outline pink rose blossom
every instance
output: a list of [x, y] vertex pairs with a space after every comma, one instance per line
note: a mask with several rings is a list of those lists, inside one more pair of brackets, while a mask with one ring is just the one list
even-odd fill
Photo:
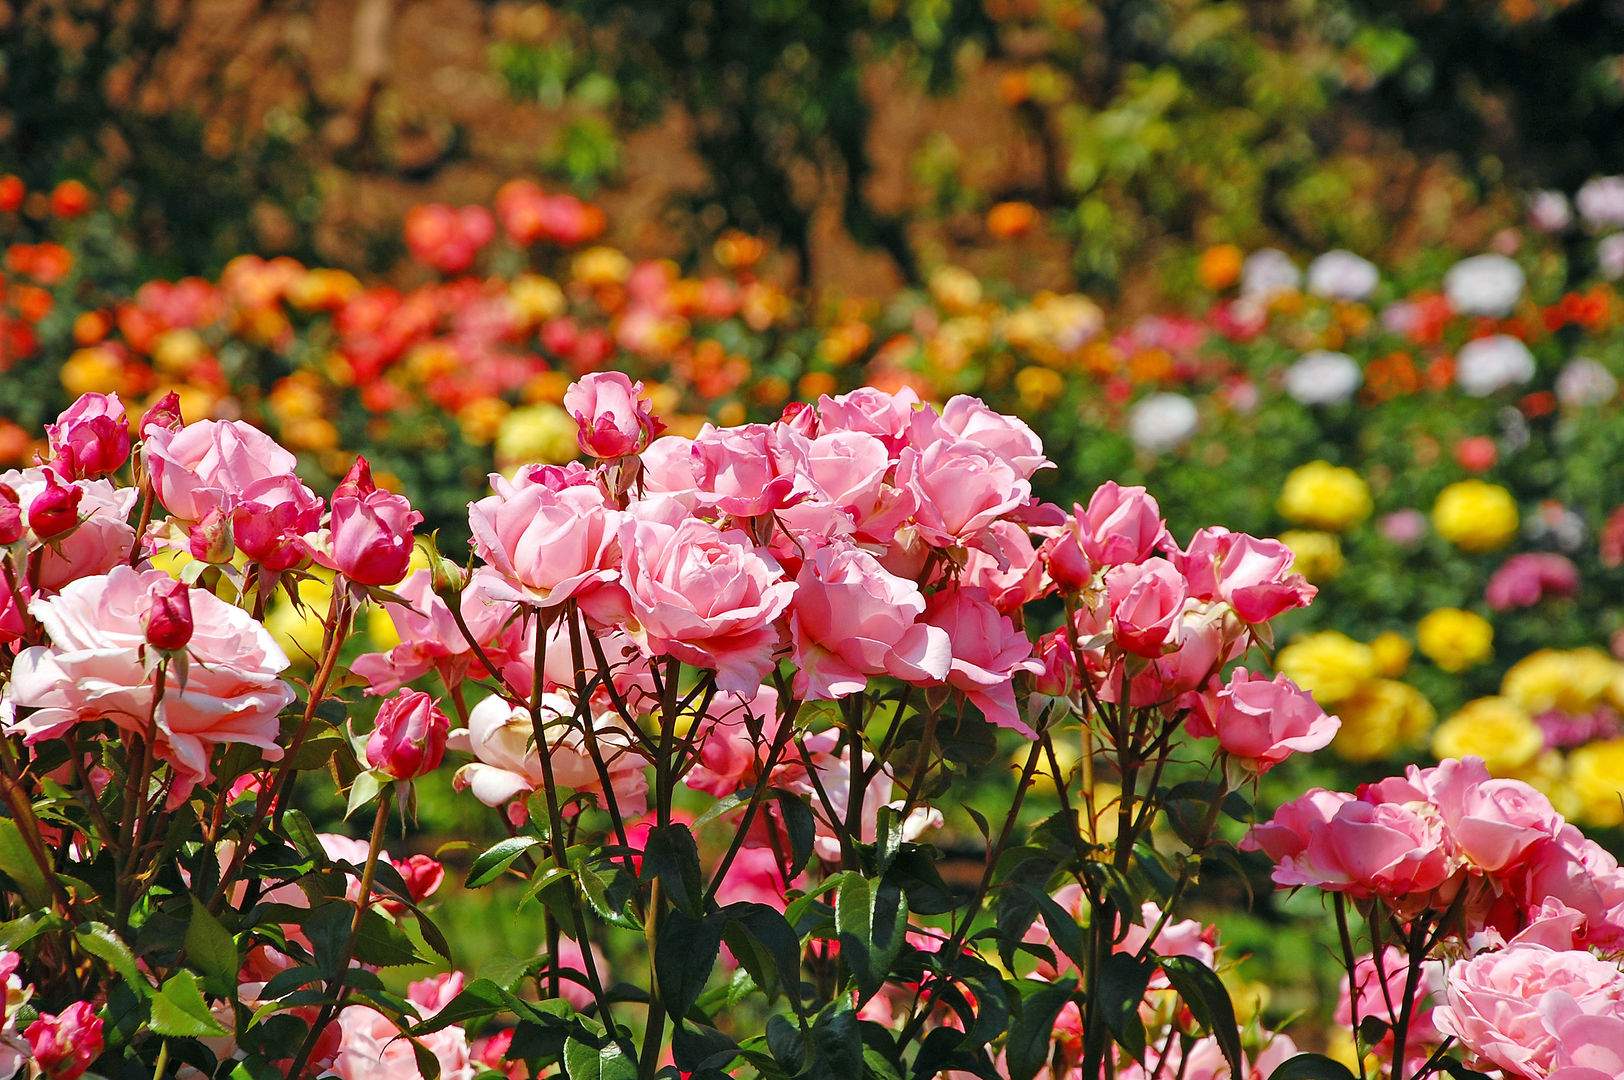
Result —
[[131, 441], [126, 409], [116, 394], [86, 393], [60, 415], [56, 423], [46, 427], [51, 455], [51, 467], [64, 478], [70, 480], [101, 476], [114, 472], [129, 459]]
[[148, 428], [143, 445], [143, 460], [150, 475], [158, 501], [171, 515], [187, 523], [200, 522], [210, 509], [232, 510], [241, 502], [258, 501], [265, 492], [282, 489], [295, 470], [298, 459], [269, 436], [241, 421], [200, 421], [177, 431]]
[[406, 498], [375, 487], [365, 458], [361, 456], [335, 490], [326, 541], [320, 548], [321, 561], [359, 585], [384, 586], [396, 584], [404, 577], [410, 565], [413, 529], [424, 517], [412, 508]]
[[427, 693], [403, 690], [384, 702], [377, 715], [375, 727], [366, 744], [365, 754], [368, 765], [389, 777], [398, 780], [411, 780], [433, 771], [439, 764], [445, 751], [451, 722]]
[[83, 497], [83, 490], [76, 485], [64, 484], [54, 471], [48, 468], [44, 472], [45, 487], [30, 500], [27, 512], [29, 527], [39, 541], [49, 541], [75, 528], [79, 522], [79, 505]]
[[25, 1029], [24, 1033], [35, 1064], [48, 1080], [74, 1080], [84, 1074], [104, 1049], [103, 1020], [96, 1015], [95, 1007], [87, 1002], [76, 1002], [57, 1014], [43, 1014]]
[[1157, 557], [1138, 564], [1126, 564], [1115, 566], [1105, 579], [1106, 599], [1109, 607], [1112, 632], [1117, 645], [1125, 651], [1140, 656], [1153, 657], [1162, 653], [1183, 611], [1187, 593], [1185, 579], [1170, 561]]
[[1283, 612], [1306, 606], [1318, 592], [1301, 574], [1290, 572], [1294, 556], [1289, 548], [1275, 540], [1261, 539], [1214, 527], [1197, 531], [1186, 550], [1175, 555], [1175, 561], [1186, 576], [1193, 596], [1228, 602], [1242, 620], [1252, 624], [1264, 623]]
[[[395, 591], [408, 604], [388, 603], [384, 608], [402, 641], [389, 652], [364, 654], [351, 663], [351, 671], [369, 682], [368, 694], [386, 694], [432, 670], [449, 686], [457, 686], [465, 677], [479, 677], [484, 672], [444, 601], [434, 594], [430, 570], [414, 571]], [[486, 566], [475, 571], [460, 598], [460, 611], [467, 626], [494, 663], [515, 659], [514, 654], [522, 650], [515, 603], [491, 599], [491, 589], [506, 591], [495, 581], [496, 573]]]
[[579, 598], [619, 579], [620, 548], [617, 534], [624, 515], [608, 506], [598, 488], [577, 484], [556, 490], [539, 483], [514, 486], [469, 505], [469, 519], [475, 552], [498, 572], [509, 587], [505, 598], [540, 607], [555, 607], [572, 598]]
[[1086, 508], [1078, 507], [1073, 515], [1078, 525], [1077, 539], [1091, 564], [1100, 567], [1141, 563], [1153, 552], [1170, 541], [1157, 502], [1143, 487], [1122, 487], [1108, 480], [1094, 492]]
[[147, 643], [157, 649], [168, 652], [182, 649], [190, 640], [194, 632], [194, 627], [188, 587], [179, 580], [166, 583], [159, 582], [149, 593], [149, 605], [143, 621]]
[[20, 540], [27, 530], [19, 493], [8, 484], [0, 483], [0, 546], [8, 546]]
[[977, 442], [961, 438], [943, 438], [920, 451], [908, 446], [900, 454], [896, 484], [911, 488], [919, 502], [913, 518], [919, 533], [927, 542], [940, 546], [978, 545], [979, 537], [998, 519], [1026, 505], [1031, 497], [1030, 484], [1004, 459]]
[[863, 432], [879, 438], [893, 456], [907, 443], [912, 416], [923, 405], [915, 392], [905, 387], [894, 394], [870, 387], [862, 387], [837, 397], [821, 396], [817, 405], [818, 434], [842, 430]]
[[915, 683], [935, 683], [946, 679], [952, 663], [951, 642], [943, 629], [918, 621], [927, 605], [916, 584], [885, 571], [873, 556], [853, 545], [838, 543], [820, 549], [804, 562], [798, 576], [791, 625], [796, 695], [816, 699], [834, 699], [862, 690], [871, 676], [887, 675]]
[[204, 589], [192, 589], [188, 595], [195, 627], [186, 649], [192, 661], [184, 685], [171, 677], [154, 712], [154, 681], [142, 657], [147, 644], [144, 622], [155, 586], [168, 588], [173, 580], [160, 571], [139, 572], [121, 565], [106, 575], [76, 580], [54, 597], [33, 599], [28, 609], [47, 630], [51, 645], [27, 648], [17, 655], [9, 692], [16, 703], [35, 709], [11, 727], [29, 743], [59, 736], [76, 723], [107, 719], [125, 731], [142, 734], [155, 722], [157, 757], [173, 766], [179, 779], [172, 799], [184, 798], [194, 784], [209, 779], [211, 754], [216, 744], [241, 742], [262, 748], [268, 761], [280, 759], [278, 712], [295, 698], [291, 687], [275, 676], [289, 665], [285, 656], [258, 621]]
[[1209, 709], [1192, 713], [1188, 726], [1191, 733], [1197, 737], [1216, 736], [1222, 749], [1260, 775], [1295, 753], [1313, 752], [1329, 744], [1341, 724], [1336, 717], [1328, 716], [1309, 694], [1282, 674], [1270, 679], [1240, 667], [1233, 672], [1228, 685], [1217, 694]]
[[1569, 558], [1556, 553], [1523, 553], [1511, 557], [1497, 569], [1488, 582], [1485, 594], [1486, 601], [1492, 610], [1503, 611], [1521, 607], [1530, 607], [1547, 597], [1570, 597], [1576, 594], [1579, 584], [1578, 570]]
[[279, 572], [297, 567], [311, 555], [311, 549], [302, 537], [319, 529], [323, 508], [322, 499], [293, 476], [272, 479], [258, 487], [254, 498], [236, 503], [231, 513], [232, 532], [236, 547], [267, 571]]
[[562, 404], [579, 425], [578, 442], [583, 452], [600, 459], [611, 460], [639, 453], [663, 430], [664, 425], [653, 416], [650, 402], [644, 396], [644, 384], [640, 381], [634, 383], [622, 372], [602, 372], [585, 375], [566, 390]]
[[[333, 1022], [340, 1032], [338, 1049], [326, 1074], [348, 1080], [420, 1080], [422, 1074], [418, 1068], [413, 1041], [402, 1037], [397, 1025], [382, 1013], [367, 1005], [354, 1004], [344, 1007]], [[471, 1080], [476, 1075], [466, 1034], [458, 1025], [451, 1025], [417, 1039], [439, 1064], [441, 1080]], [[408, 997], [423, 1020], [433, 1016], [461, 989], [462, 974], [453, 973], [409, 985]]]
[[1015, 417], [999, 413], [985, 405], [979, 398], [959, 394], [949, 400], [939, 414], [928, 408], [915, 409], [910, 416], [909, 443], [920, 450], [943, 438], [963, 438], [980, 444], [1007, 462], [1022, 479], [1028, 479], [1039, 470], [1054, 465], [1044, 455], [1041, 441], [1027, 424]]
[[1011, 728], [1028, 738], [1036, 738], [1036, 732], [1019, 716], [1013, 690], [1013, 679], [1018, 672], [1037, 673], [1042, 665], [1032, 657], [1032, 641], [993, 606], [985, 590], [969, 587], [940, 590], [928, 599], [922, 622], [942, 629], [952, 646], [952, 659], [946, 682], [957, 689], [995, 725]]
[[1010, 521], [998, 521], [989, 528], [997, 551], [996, 555], [980, 549], [968, 549], [960, 577], [961, 584], [986, 590], [996, 608], [1004, 614], [1011, 615], [1050, 591], [1052, 584], [1045, 575], [1044, 566], [1026, 530]]
[[692, 441], [691, 466], [699, 503], [738, 518], [751, 517], [790, 507], [817, 495], [809, 456], [810, 442], [790, 428], [758, 424], [718, 429], [708, 423]]

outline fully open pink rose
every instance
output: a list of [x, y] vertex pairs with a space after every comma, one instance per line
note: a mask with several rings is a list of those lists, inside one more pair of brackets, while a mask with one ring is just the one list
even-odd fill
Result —
[[296, 470], [297, 458], [266, 434], [241, 421], [201, 421], [176, 431], [154, 428], [147, 432], [142, 452], [159, 503], [173, 516], [187, 523], [197, 523], [212, 509], [233, 510], [240, 502], [259, 501], [269, 492], [281, 489]]
[[943, 438], [962, 438], [981, 444], [1011, 465], [1022, 479], [1029, 479], [1037, 470], [1054, 465], [1044, 455], [1041, 440], [1024, 421], [1012, 416], [999, 413], [985, 405], [980, 399], [966, 395], [958, 395], [948, 400], [939, 413], [927, 407], [912, 411], [908, 435], [910, 444], [921, 450], [930, 444]]
[[71, 581], [58, 596], [32, 599], [28, 610], [46, 628], [51, 644], [24, 649], [16, 659], [10, 691], [15, 703], [35, 709], [13, 725], [31, 743], [61, 735], [75, 724], [106, 718], [129, 733], [142, 733], [155, 721], [157, 757], [171, 764], [177, 775], [176, 798], [184, 798], [194, 784], [208, 780], [213, 747], [225, 743], [246, 743], [263, 749], [268, 760], [280, 759], [278, 712], [295, 698], [291, 687], [277, 677], [289, 662], [263, 627], [246, 613], [200, 588], [188, 592], [194, 630], [185, 648], [191, 659], [184, 686], [172, 674], [154, 714], [155, 681], [142, 657], [147, 646], [145, 623], [155, 590], [172, 588], [174, 580], [160, 571], [139, 572], [122, 565], [105, 575]]
[[1077, 538], [1085, 554], [1094, 566], [1101, 567], [1142, 562], [1167, 540], [1167, 531], [1156, 500], [1142, 487], [1122, 487], [1108, 480], [1094, 492], [1086, 508], [1078, 508], [1076, 519], [1078, 523]]
[[[79, 494], [75, 502], [76, 526], [43, 549], [38, 582], [47, 591], [57, 590], [76, 578], [102, 574], [127, 561], [136, 534], [128, 519], [140, 494], [135, 488], [117, 487], [105, 479], [75, 481], [70, 487]], [[36, 468], [0, 472], [0, 484], [13, 489], [25, 510], [48, 487], [48, 469]], [[25, 515], [24, 523], [32, 529], [32, 520]]]
[[1266, 622], [1283, 612], [1308, 605], [1318, 590], [1290, 568], [1294, 557], [1290, 549], [1276, 540], [1262, 539], [1216, 527], [1198, 531], [1186, 549], [1174, 557], [1188, 581], [1191, 594], [1209, 600], [1222, 600], [1231, 605], [1242, 620], [1253, 624]]
[[707, 424], [693, 440], [691, 466], [699, 503], [736, 518], [750, 517], [793, 506], [818, 494], [809, 457], [810, 442], [791, 429], [782, 426], [755, 424], [720, 429]]
[[1624, 948], [1624, 872], [1611, 854], [1570, 824], [1562, 824], [1554, 838], [1537, 840], [1527, 848], [1523, 861], [1511, 879], [1511, 887], [1527, 909], [1533, 909], [1551, 898], [1585, 915], [1584, 943], [1606, 949]]
[[887, 675], [918, 684], [944, 681], [952, 664], [952, 649], [946, 631], [918, 620], [927, 605], [916, 584], [887, 572], [872, 555], [852, 545], [837, 542], [819, 550], [804, 562], [799, 574], [791, 624], [796, 672], [794, 686], [796, 694], [814, 699], [836, 699], [862, 690], [871, 676]]
[[952, 646], [952, 661], [945, 682], [966, 694], [966, 699], [996, 725], [1011, 728], [1032, 739], [1037, 733], [1021, 718], [1014, 698], [1013, 681], [1018, 672], [1038, 673], [1043, 665], [1033, 657], [1031, 640], [993, 606], [985, 590], [972, 587], [939, 590], [928, 599], [922, 622], [943, 630]]
[[1341, 724], [1336, 717], [1328, 716], [1309, 694], [1282, 674], [1270, 679], [1240, 667], [1233, 672], [1228, 685], [1216, 695], [1209, 710], [1199, 710], [1190, 717], [1189, 729], [1194, 736], [1216, 736], [1222, 749], [1260, 775], [1293, 754], [1318, 750], [1329, 744]]
[[841, 430], [863, 432], [879, 438], [893, 456], [908, 442], [908, 434], [913, 415], [921, 406], [920, 398], [910, 389], [904, 388], [894, 394], [870, 387], [861, 387], [849, 393], [833, 397], [826, 395], [820, 398], [816, 409], [819, 435]]
[[1025, 529], [1010, 521], [1000, 521], [989, 527], [996, 544], [996, 555], [980, 549], [968, 550], [960, 578], [962, 584], [985, 589], [998, 611], [1012, 615], [1027, 604], [1050, 592], [1052, 585]]
[[128, 460], [131, 444], [128, 418], [123, 404], [116, 394], [86, 393], [61, 414], [55, 424], [47, 426], [52, 468], [69, 480], [102, 476], [115, 471]]
[[807, 445], [807, 462], [818, 490], [807, 500], [779, 512], [779, 520], [793, 533], [828, 537], [850, 535], [864, 541], [888, 544], [916, 507], [913, 494], [888, 482], [893, 463], [885, 446], [877, 437], [861, 432], [840, 430], [819, 436]]
[[796, 590], [795, 583], [785, 580], [777, 562], [754, 546], [744, 532], [722, 530], [700, 519], [633, 518], [621, 525], [620, 543], [624, 556], [623, 580], [634, 621], [625, 628], [649, 656], [669, 655], [699, 667], [716, 669], [719, 690], [752, 693], [772, 668], [782, 632], [779, 622]]
[[617, 532], [624, 515], [607, 505], [601, 492], [594, 486], [574, 485], [554, 490], [540, 483], [529, 483], [485, 498], [469, 506], [469, 518], [475, 552], [500, 574], [509, 587], [507, 598], [540, 607], [554, 607], [618, 579], [620, 555]]
[[1462, 760], [1445, 760], [1432, 769], [1422, 771], [1427, 777], [1426, 786], [1440, 810], [1462, 855], [1477, 867], [1491, 874], [1499, 874], [1525, 862], [1536, 842], [1557, 837], [1564, 823], [1548, 798], [1523, 781], [1512, 779], [1491, 779], [1481, 759], [1473, 757]]
[[598, 459], [614, 459], [640, 453], [665, 426], [653, 416], [650, 402], [643, 396], [644, 386], [641, 381], [633, 382], [622, 372], [599, 372], [586, 375], [566, 390], [562, 404], [579, 425], [578, 442], [582, 451]]
[[897, 485], [911, 488], [919, 503], [913, 518], [921, 537], [937, 546], [960, 546], [980, 542], [980, 535], [1000, 518], [1026, 505], [1031, 497], [1030, 485], [1006, 460], [979, 443], [964, 438], [948, 437], [932, 443], [921, 451], [909, 446], [902, 451], [897, 470]]

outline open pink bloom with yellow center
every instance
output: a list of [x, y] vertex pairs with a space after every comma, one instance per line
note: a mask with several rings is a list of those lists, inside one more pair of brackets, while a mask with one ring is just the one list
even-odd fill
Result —
[[155, 724], [156, 756], [173, 766], [178, 778], [171, 799], [183, 799], [195, 783], [208, 781], [213, 748], [224, 743], [245, 743], [262, 748], [268, 761], [280, 759], [278, 712], [295, 699], [294, 690], [277, 676], [290, 662], [260, 623], [208, 591], [194, 588], [188, 592], [193, 628], [184, 650], [190, 659], [183, 683], [178, 670], [171, 670], [155, 711], [156, 680], [147, 663], [147, 623], [156, 590], [173, 588], [174, 580], [160, 571], [137, 571], [122, 565], [108, 574], [73, 581], [54, 597], [32, 599], [28, 610], [45, 628], [52, 644], [24, 649], [17, 656], [8, 693], [13, 703], [33, 709], [12, 724], [11, 732], [23, 734], [28, 743], [59, 736], [76, 724], [106, 719], [127, 732], [144, 733]]

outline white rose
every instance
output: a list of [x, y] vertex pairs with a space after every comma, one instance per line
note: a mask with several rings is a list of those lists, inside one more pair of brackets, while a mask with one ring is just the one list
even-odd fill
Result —
[[1177, 447], [1195, 434], [1199, 426], [1199, 416], [1196, 406], [1189, 398], [1173, 393], [1157, 393], [1144, 398], [1133, 407], [1128, 416], [1128, 433], [1132, 442], [1141, 449], [1153, 452], [1161, 452]]
[[1619, 387], [1617, 379], [1604, 365], [1594, 359], [1579, 357], [1570, 361], [1559, 374], [1555, 383], [1555, 392], [1559, 401], [1565, 406], [1593, 406], [1605, 403], [1618, 395]]
[[1520, 266], [1504, 255], [1485, 254], [1461, 260], [1444, 277], [1444, 290], [1451, 307], [1459, 314], [1501, 317], [1510, 312], [1523, 292], [1526, 278]]
[[1266, 248], [1254, 252], [1245, 259], [1241, 273], [1241, 294], [1246, 297], [1266, 301], [1275, 296], [1296, 290], [1301, 286], [1302, 273], [1286, 254], [1276, 249]]
[[1310, 263], [1307, 273], [1307, 289], [1311, 294], [1332, 299], [1358, 301], [1368, 298], [1379, 284], [1380, 274], [1375, 265], [1354, 253], [1339, 249], [1324, 253]]
[[1295, 400], [1304, 405], [1327, 405], [1340, 404], [1350, 400], [1362, 383], [1362, 372], [1358, 364], [1346, 354], [1322, 350], [1315, 350], [1305, 354], [1287, 369], [1285, 376], [1285, 390]]
[[1484, 397], [1504, 388], [1529, 382], [1535, 374], [1535, 363], [1532, 354], [1520, 340], [1507, 335], [1495, 335], [1469, 342], [1460, 349], [1456, 359], [1456, 383], [1469, 396]]

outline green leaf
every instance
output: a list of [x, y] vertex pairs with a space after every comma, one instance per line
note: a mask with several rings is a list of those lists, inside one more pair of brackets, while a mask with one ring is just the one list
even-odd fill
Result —
[[1354, 1074], [1342, 1064], [1323, 1055], [1310, 1053], [1302, 1053], [1287, 1059], [1270, 1074], [1269, 1080], [1355, 1080]]
[[377, 909], [369, 909], [362, 918], [353, 957], [361, 962], [381, 967], [400, 966], [426, 962], [404, 930], [387, 919]]
[[815, 820], [806, 798], [793, 792], [776, 788], [771, 791], [779, 807], [783, 822], [791, 842], [791, 863], [785, 880], [793, 880], [805, 868], [812, 854], [816, 831]]
[[649, 832], [643, 855], [641, 878], [645, 881], [658, 880], [673, 904], [679, 909], [696, 918], [702, 914], [700, 906], [704, 893], [698, 850], [692, 835], [685, 825], [675, 823], [652, 828]]
[[1156, 958], [1172, 987], [1184, 1001], [1198, 1021], [1206, 1027], [1218, 1043], [1234, 1076], [1244, 1075], [1238, 1027], [1229, 995], [1218, 976], [1198, 959], [1186, 956]]
[[0, 923], [0, 950], [15, 951], [22, 945], [41, 934], [62, 929], [68, 925], [60, 916], [53, 913], [30, 913], [5, 923]]
[[1084, 946], [1082, 932], [1075, 918], [1043, 890], [1029, 885], [1021, 886], [1030, 893], [1043, 920], [1050, 937], [1066, 956], [1080, 969], [1087, 967], [1083, 958]]
[[852, 1080], [861, 1076], [863, 1051], [860, 1027], [855, 1013], [848, 1002], [841, 1001], [831, 1006], [818, 1016], [811, 1028], [812, 1057], [806, 1074], [807, 1080]]
[[807, 1049], [807, 1040], [800, 1029], [780, 1015], [775, 1014], [768, 1019], [766, 1026], [767, 1046], [775, 1061], [791, 1074], [799, 1074], [804, 1069]]
[[316, 832], [307, 815], [297, 809], [288, 809], [283, 820], [288, 835], [300, 853], [307, 859], [315, 861], [317, 865], [325, 865], [328, 861], [323, 847]]
[[4, 873], [14, 881], [29, 907], [42, 910], [50, 906], [50, 887], [34, 859], [17, 823], [9, 817], [0, 818], [0, 868], [4, 868]]
[[154, 1033], [165, 1036], [191, 1038], [213, 1035], [225, 1035], [230, 1033], [213, 1016], [199, 988], [194, 973], [183, 969], [169, 978], [152, 1000], [150, 1026]]
[[90, 922], [75, 929], [75, 938], [85, 951], [108, 962], [129, 986], [138, 994], [150, 993], [150, 983], [140, 972], [134, 955], [124, 941], [108, 926], [99, 922]]
[[539, 838], [527, 836], [516, 836], [498, 842], [476, 857], [470, 867], [465, 886], [470, 889], [480, 888], [496, 880], [525, 852], [543, 842]]
[[800, 1012], [801, 945], [799, 939], [783, 914], [766, 905], [742, 902], [729, 905], [722, 910], [728, 919], [723, 935], [730, 950], [770, 1001], [782, 989], [786, 989], [792, 1005]]
[[204, 973], [204, 987], [212, 994], [221, 997], [230, 996], [237, 989], [240, 966], [236, 942], [231, 935], [196, 896], [191, 896], [191, 917], [186, 929], [184, 944], [188, 960]]
[[678, 909], [667, 914], [659, 929], [654, 956], [655, 973], [660, 994], [670, 1015], [680, 1024], [703, 990], [719, 954], [726, 916], [718, 911], [697, 920]]
[[863, 1001], [877, 993], [899, 956], [905, 940], [908, 911], [905, 894], [894, 883], [882, 880], [874, 884], [853, 871], [842, 874], [836, 906], [836, 927], [842, 951], [842, 958], [855, 976]]
[[565, 1071], [570, 1080], [635, 1080], [637, 1073], [636, 1064], [627, 1056], [619, 1045], [610, 1040], [600, 1049], [572, 1037], [565, 1043], [564, 1052]]
[[1056, 983], [1045, 985], [1024, 999], [1020, 1012], [1011, 1026], [1005, 1048], [1009, 1080], [1031, 1080], [1048, 1062], [1054, 1039], [1054, 1023], [1060, 1012], [1071, 999], [1078, 982], [1074, 976], [1069, 976]]
[[735, 792], [715, 802], [693, 822], [691, 828], [696, 831], [725, 814], [748, 803], [754, 794], [754, 787], [748, 787]]
[[1143, 1062], [1146, 1048], [1146, 1037], [1139, 1011], [1155, 966], [1152, 962], [1138, 960], [1134, 954], [1126, 952], [1113, 952], [1101, 965], [1099, 984], [1100, 999], [1097, 1005], [1115, 1041], [1137, 1061]]
[[349, 789], [344, 817], [348, 819], [377, 798], [384, 786], [378, 774], [370, 770], [366, 770], [357, 774]]

